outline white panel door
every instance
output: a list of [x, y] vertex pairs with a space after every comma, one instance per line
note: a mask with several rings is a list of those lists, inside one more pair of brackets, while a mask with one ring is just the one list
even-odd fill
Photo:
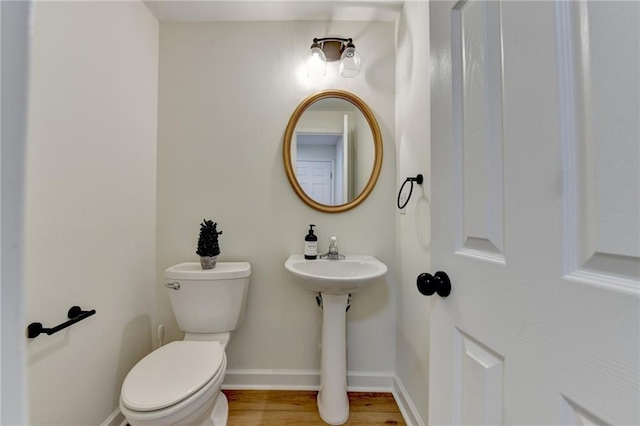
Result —
[[332, 186], [333, 168], [331, 161], [316, 161], [298, 160], [296, 163], [296, 176], [299, 183], [305, 193], [318, 203], [326, 205], [334, 205]]
[[449, 297], [432, 296], [429, 420], [430, 425], [482, 424], [487, 425], [640, 425], [640, 119], [640, 2], [557, 1], [505, 2], [472, 1], [431, 1], [430, 15], [431, 37], [433, 268], [447, 272], [453, 285]]

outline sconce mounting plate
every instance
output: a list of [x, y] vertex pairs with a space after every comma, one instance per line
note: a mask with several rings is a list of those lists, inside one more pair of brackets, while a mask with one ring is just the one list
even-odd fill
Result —
[[322, 42], [322, 48], [328, 62], [329, 61], [336, 61], [340, 59], [343, 49], [344, 51], [344, 46], [342, 42], [335, 40], [330, 40]]

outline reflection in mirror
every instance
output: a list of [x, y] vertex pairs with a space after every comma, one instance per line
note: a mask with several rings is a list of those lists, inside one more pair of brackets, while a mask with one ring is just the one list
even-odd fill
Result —
[[367, 196], [375, 183], [381, 164], [382, 150], [379, 130], [375, 119], [366, 105], [355, 96], [343, 91], [329, 91], [314, 95], [306, 100], [300, 105], [292, 117], [285, 136], [285, 166], [289, 178], [298, 195], [309, 205], [321, 211], [330, 212], [344, 211], [355, 206]]
[[341, 205], [353, 200], [364, 188], [372, 171], [374, 146], [372, 134], [365, 117], [353, 104], [342, 99], [329, 98], [320, 100], [309, 107], [300, 118], [295, 129], [294, 137], [295, 143], [291, 144], [293, 166], [298, 182], [307, 195], [320, 204], [329, 205]]

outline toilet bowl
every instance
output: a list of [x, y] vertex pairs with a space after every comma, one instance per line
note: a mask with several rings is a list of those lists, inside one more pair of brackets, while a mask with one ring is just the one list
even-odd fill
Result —
[[181, 341], [170, 343], [148, 355], [135, 366], [129, 373], [123, 384], [120, 399], [121, 410], [131, 426], [146, 425], [150, 426], [189, 425], [217, 425], [226, 424], [226, 414], [215, 423], [208, 417], [218, 403], [226, 407], [226, 397], [220, 391], [226, 368], [226, 357], [220, 342], [199, 342]]
[[150, 353], [135, 365], [123, 382], [120, 398], [120, 410], [131, 426], [163, 426], [178, 425], [223, 426], [227, 424], [228, 402], [221, 388], [227, 365], [225, 349], [232, 331], [240, 325], [244, 316], [250, 268], [247, 262], [218, 263], [215, 270], [202, 271], [199, 263], [184, 263], [165, 270], [165, 276], [170, 282], [169, 296], [180, 329], [186, 332], [184, 340], [172, 342]]

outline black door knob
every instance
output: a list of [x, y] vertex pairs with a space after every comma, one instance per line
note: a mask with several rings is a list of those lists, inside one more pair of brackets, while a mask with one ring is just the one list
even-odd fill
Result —
[[420, 274], [417, 278], [417, 287], [419, 292], [424, 295], [430, 296], [436, 293], [443, 298], [448, 296], [451, 292], [451, 283], [447, 274], [443, 271], [438, 271], [433, 275], [426, 273]]

